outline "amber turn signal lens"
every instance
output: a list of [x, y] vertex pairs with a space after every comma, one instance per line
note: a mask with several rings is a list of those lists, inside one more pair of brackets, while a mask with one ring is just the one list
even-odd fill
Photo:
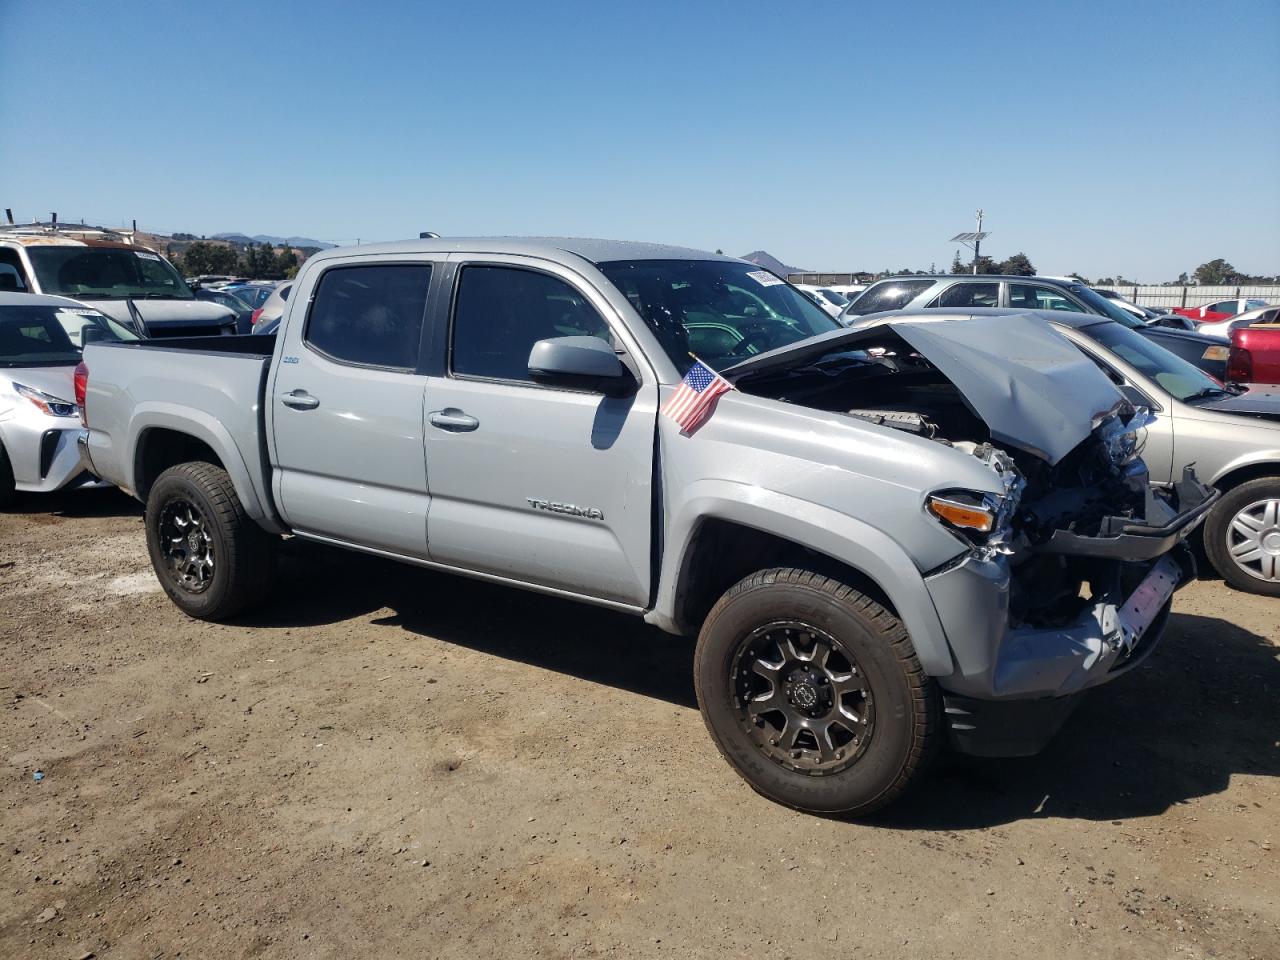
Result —
[[928, 507], [933, 514], [955, 527], [989, 533], [993, 528], [995, 519], [990, 510], [935, 496], [928, 499]]
[[1214, 361], [1224, 361], [1228, 360], [1230, 351], [1229, 346], [1224, 345], [1220, 346], [1216, 345], [1207, 347], [1202, 355], [1202, 359]]

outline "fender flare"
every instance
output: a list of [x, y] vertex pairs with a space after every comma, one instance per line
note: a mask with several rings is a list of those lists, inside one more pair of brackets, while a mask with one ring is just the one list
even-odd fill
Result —
[[1204, 481], [1214, 486], [1218, 485], [1223, 478], [1242, 469], [1246, 470], [1261, 467], [1271, 467], [1276, 476], [1280, 476], [1280, 448], [1263, 450], [1254, 450], [1240, 456], [1220, 467], [1212, 478]]
[[908, 632], [924, 670], [931, 676], [947, 676], [954, 672], [954, 663], [945, 633], [921, 572], [902, 548], [885, 533], [860, 520], [819, 505], [779, 493], [729, 481], [701, 482], [691, 485], [669, 524], [655, 605], [647, 620], [671, 632], [683, 632], [676, 613], [680, 580], [690, 548], [703, 520], [719, 519], [763, 532], [811, 549], [843, 563], [871, 579], [889, 599]]
[[287, 532], [273, 515], [265, 489], [254, 477], [238, 445], [223, 425], [214, 417], [196, 409], [162, 401], [149, 401], [138, 404], [130, 421], [125, 465], [127, 486], [137, 492], [137, 470], [140, 452], [148, 432], [154, 429], [164, 429], [189, 436], [208, 445], [219, 458], [229, 477], [247, 515], [267, 531], [275, 533]]

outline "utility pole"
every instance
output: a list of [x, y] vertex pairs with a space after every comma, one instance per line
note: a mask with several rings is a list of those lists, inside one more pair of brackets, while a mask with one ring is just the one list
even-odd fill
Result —
[[972, 274], [977, 275], [981, 241], [989, 236], [989, 232], [982, 232], [984, 213], [983, 209], [977, 209], [976, 214], [976, 231], [958, 234], [952, 238], [950, 242], [960, 243], [973, 250]]
[[983, 211], [980, 207], [976, 212], [976, 228], [974, 236], [974, 257], [972, 271], [973, 275], [977, 275], [977, 268], [978, 264], [981, 240], [985, 236], [982, 231]]

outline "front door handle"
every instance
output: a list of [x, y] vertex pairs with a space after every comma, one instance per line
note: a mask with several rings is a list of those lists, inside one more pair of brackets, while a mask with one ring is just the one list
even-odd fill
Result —
[[440, 411], [432, 412], [429, 416], [429, 422], [438, 428], [452, 432], [468, 432], [477, 429], [479, 425], [479, 420], [458, 409], [450, 407]]
[[310, 410], [319, 406], [319, 400], [302, 389], [296, 389], [290, 392], [281, 395], [280, 400], [285, 405], [298, 410]]

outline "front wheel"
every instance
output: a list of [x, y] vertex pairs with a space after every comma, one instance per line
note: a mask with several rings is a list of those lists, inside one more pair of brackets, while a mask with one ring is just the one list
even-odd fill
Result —
[[145, 520], [150, 558], [162, 588], [179, 608], [193, 618], [221, 621], [245, 610], [262, 600], [269, 591], [274, 557], [273, 540], [246, 515], [228, 474], [219, 466], [195, 461], [170, 468], [159, 475], [148, 495]]
[[1212, 509], [1204, 525], [1205, 551], [1212, 565], [1228, 584], [1240, 590], [1270, 596], [1280, 596], [1280, 477], [1263, 477], [1246, 482], [1227, 492]]
[[822, 814], [867, 814], [895, 800], [922, 774], [937, 747], [941, 732], [939, 697], [935, 684], [922, 670], [908, 635], [898, 619], [874, 601], [836, 580], [798, 569], [771, 569], [754, 574], [732, 587], [715, 605], [700, 631], [695, 657], [695, 686], [704, 721], [723, 756], [760, 794], [790, 807]]

